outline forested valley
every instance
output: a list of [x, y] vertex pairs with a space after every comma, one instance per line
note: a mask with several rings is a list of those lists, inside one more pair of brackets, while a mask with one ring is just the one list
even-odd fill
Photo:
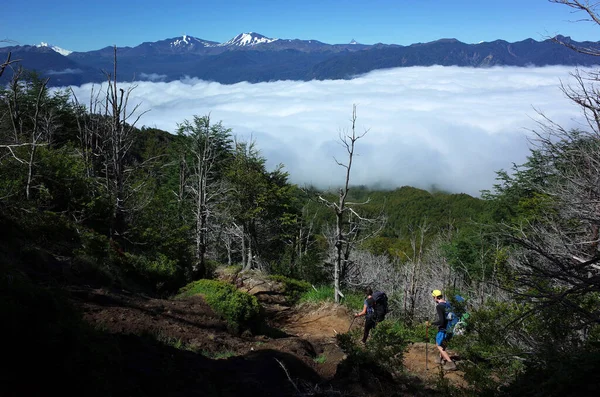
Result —
[[[91, 98], [75, 98], [70, 91], [50, 91], [45, 81], [8, 59], [1, 67], [0, 73], [12, 73], [11, 84], [0, 89], [0, 221], [1, 306], [5, 369], [1, 374], [2, 395], [153, 395], [153, 389], [135, 385], [134, 372], [140, 381], [159, 375], [163, 395], [229, 395], [210, 384], [210, 376], [181, 392], [167, 354], [159, 369], [129, 369], [132, 346], [147, 349], [163, 345], [184, 350], [187, 369], [203, 353], [151, 333], [121, 336], [85, 322], [69, 296], [85, 288], [121, 291], [127, 294], [166, 299], [200, 295], [217, 315], [227, 319], [229, 334], [274, 337], [274, 330], [265, 331], [263, 316], [255, 297], [238, 291], [217, 275], [261, 274], [284, 284], [295, 300], [319, 292], [322, 300], [360, 310], [365, 286], [386, 291], [392, 312], [375, 330], [368, 350], [360, 349], [352, 333], [339, 332], [337, 342], [347, 355], [338, 368], [338, 376], [361, 377], [372, 367], [387, 373], [386, 384], [403, 384], [401, 356], [409, 344], [426, 341], [425, 321], [435, 316], [430, 291], [440, 289], [449, 297], [464, 296], [470, 316], [465, 334], [452, 339], [451, 348], [459, 354], [466, 384], [460, 387], [444, 381], [443, 371], [435, 383], [407, 390], [398, 387], [397, 395], [513, 395], [548, 396], [589, 395], [600, 387], [596, 372], [600, 365], [600, 114], [596, 76], [576, 72], [578, 86], [564, 88], [567, 99], [581, 106], [582, 129], [568, 130], [548, 120], [540, 124], [527, 163], [498, 171], [495, 187], [479, 197], [403, 186], [387, 191], [352, 185], [352, 158], [369, 137], [349, 125], [342, 140], [339, 164], [349, 172], [331, 192], [290, 183], [284, 165], [268, 170], [258, 142], [240, 140], [224, 120], [213, 120], [210, 115], [190, 115], [174, 132], [139, 126], [143, 110], [128, 100], [132, 85], [124, 89], [110, 72]], [[343, 381], [326, 388], [299, 388], [284, 364], [279, 376], [291, 389], [279, 395], [391, 395], [388, 391], [345, 390]], [[231, 383], [241, 374], [228, 368]], [[360, 108], [353, 108], [353, 121], [360, 117]], [[211, 356], [216, 363], [230, 360]]]

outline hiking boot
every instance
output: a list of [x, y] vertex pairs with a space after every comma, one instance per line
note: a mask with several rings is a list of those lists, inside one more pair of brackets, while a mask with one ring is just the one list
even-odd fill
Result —
[[453, 361], [449, 361], [443, 366], [443, 370], [448, 371], [455, 371], [457, 370], [457, 366], [456, 365]]
[[446, 362], [446, 361], [440, 354], [438, 361], [439, 365], [443, 366]]

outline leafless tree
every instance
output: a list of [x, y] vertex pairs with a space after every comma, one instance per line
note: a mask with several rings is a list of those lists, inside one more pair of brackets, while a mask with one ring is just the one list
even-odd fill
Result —
[[340, 282], [351, 265], [350, 254], [359, 240], [365, 237], [360, 235], [365, 231], [365, 225], [379, 225], [379, 230], [383, 224], [383, 217], [375, 219], [362, 217], [354, 208], [369, 202], [357, 203], [347, 202], [348, 195], [350, 190], [350, 177], [355, 151], [356, 142], [367, 134], [368, 130], [361, 134], [357, 134], [356, 129], [356, 122], [357, 118], [356, 105], [353, 105], [353, 109], [351, 121], [351, 130], [350, 134], [342, 132], [339, 135], [340, 142], [347, 152], [348, 157], [345, 163], [335, 160], [337, 164], [345, 169], [345, 179], [343, 187], [339, 189], [338, 198], [338, 202], [333, 202], [319, 196], [320, 201], [334, 210], [336, 216], [335, 233], [332, 246], [334, 248], [333, 263], [334, 294], [335, 302], [338, 303], [341, 295]]
[[[548, 0], [552, 3], [563, 4], [575, 10], [574, 12], [584, 14], [584, 18], [577, 20], [579, 21], [590, 22], [600, 24], [600, 18], [596, 10], [598, 6], [598, 2], [590, 3], [590, 1], [568, 0]], [[596, 56], [600, 56], [600, 51], [598, 48], [586, 47], [582, 47], [575, 45], [568, 41], [562, 40], [558, 37], [554, 37], [553, 40], [558, 43], [577, 52], [584, 54]]]
[[538, 218], [511, 227], [511, 238], [521, 248], [512, 259], [511, 263], [518, 277], [516, 293], [546, 306], [557, 305], [568, 306], [571, 311], [580, 315], [585, 322], [600, 323], [600, 309], [582, 304], [582, 299], [589, 294], [600, 292], [600, 258], [598, 230], [600, 226], [600, 141], [598, 134], [592, 131], [565, 130], [555, 124], [548, 124], [545, 130], [551, 134], [545, 137], [539, 135], [538, 144], [548, 162], [552, 175], [542, 183], [534, 184], [534, 188], [546, 197], [545, 210]]
[[0, 148], [6, 149], [13, 159], [19, 163], [26, 166], [27, 174], [25, 188], [25, 199], [30, 200], [34, 181], [37, 150], [39, 147], [48, 145], [57, 126], [54, 115], [46, 109], [45, 102], [47, 95], [47, 87], [48, 79], [41, 81], [38, 86], [31, 85], [31, 89], [37, 90], [33, 104], [33, 108], [22, 109], [25, 91], [29, 89], [22, 79], [23, 69], [18, 67], [11, 79], [7, 93], [2, 99], [5, 103], [8, 110], [8, 115], [12, 129], [12, 137], [5, 136]]
[[[580, 107], [583, 121], [578, 129], [567, 129], [549, 119], [540, 111], [541, 119], [535, 131], [534, 148], [538, 156], [536, 167], [543, 169], [547, 176], [527, 182], [530, 189], [539, 193], [540, 213], [533, 219], [527, 218], [517, 225], [508, 226], [510, 239], [517, 247], [509, 261], [516, 280], [511, 289], [518, 296], [531, 302], [537, 307], [564, 307], [577, 318], [568, 324], [579, 329], [591, 324], [600, 324], [600, 307], [586, 304], [589, 297], [600, 292], [600, 247], [600, 92], [598, 88], [599, 76], [598, 72], [583, 72], [576, 70], [572, 75], [575, 83], [571, 85], [562, 84], [561, 88], [568, 100]], [[551, 2], [566, 5], [587, 15], [585, 20], [600, 24], [596, 10], [597, 4], [584, 1], [550, 0]], [[594, 55], [600, 55], [598, 51], [570, 47], [577, 51]]]
[[6, 60], [1, 63], [0, 66], [0, 77], [2, 76], [6, 68], [13, 62], [11, 59], [11, 52], [8, 52]]
[[[20, 60], [15, 60], [11, 59], [12, 55], [13, 54], [9, 51], [6, 56], [6, 60], [1, 62], [0, 65], [0, 77], [2, 76], [5, 71], [10, 65], [19, 61]], [[9, 43], [13, 42], [12, 40], [4, 39], [5, 40], [0, 40], [0, 42], [4, 42]]]
[[[132, 183], [135, 174], [129, 163], [128, 155], [135, 139], [135, 125], [146, 112], [139, 111], [140, 104], [129, 106], [129, 99], [132, 92], [136, 87], [132, 85], [125, 89], [118, 86], [117, 79], [117, 49], [115, 45], [114, 50], [113, 72], [104, 72], [106, 79], [106, 86], [100, 88], [105, 89], [103, 94], [99, 91], [91, 94], [88, 114], [80, 115], [78, 122], [79, 124], [81, 148], [82, 155], [87, 165], [88, 174], [92, 173], [92, 162], [96, 162], [101, 166], [105, 189], [109, 194], [113, 204], [111, 237], [124, 238], [127, 212], [133, 209], [133, 205], [128, 209], [128, 202], [138, 195], [144, 185], [144, 181]], [[73, 97], [78, 106], [77, 98]]]

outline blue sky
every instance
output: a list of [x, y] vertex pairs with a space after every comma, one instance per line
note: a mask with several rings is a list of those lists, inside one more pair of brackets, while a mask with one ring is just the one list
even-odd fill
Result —
[[539, 41], [556, 34], [569, 36], [578, 41], [587, 40], [598, 41], [600, 26], [587, 22], [573, 22], [584, 17], [582, 13], [573, 13], [569, 7], [542, 0], [361, 0], [303, 0], [202, 1], [114, 0], [91, 1], [71, 0], [31, 0], [24, 2], [9, 1], [2, 5], [2, 24], [0, 28], [0, 40], [11, 40], [15, 45], [38, 44], [43, 41], [69, 50], [84, 51], [98, 49], [109, 45], [134, 46], [146, 41], [156, 41], [185, 34], [212, 41], [225, 42], [241, 32], [256, 32], [272, 38], [289, 38], [314, 39], [330, 44], [347, 43], [354, 39], [363, 44], [385, 43], [405, 45], [436, 40], [440, 38], [455, 38], [467, 43], [503, 39], [511, 42], [532, 38]]

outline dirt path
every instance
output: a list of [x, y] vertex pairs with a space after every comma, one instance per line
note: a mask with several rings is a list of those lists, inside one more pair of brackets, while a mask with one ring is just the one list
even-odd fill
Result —
[[[269, 325], [280, 331], [272, 335], [230, 334], [224, 320], [214, 313], [200, 296], [180, 300], [168, 299], [156, 299], [126, 292], [101, 289], [72, 288], [71, 293], [74, 303], [80, 308], [85, 320], [110, 333], [122, 335], [150, 335], [169, 346], [200, 353], [203, 359], [181, 372], [204, 371], [205, 376], [220, 389], [224, 388], [232, 392], [217, 395], [228, 396], [241, 392], [251, 393], [258, 389], [263, 396], [274, 395], [286, 395], [282, 390], [297, 394], [296, 385], [305, 385], [313, 390], [333, 380], [343, 385], [345, 381], [336, 376], [339, 365], [347, 356], [336, 344], [336, 334], [348, 332], [353, 314], [345, 307], [330, 303], [292, 306], [287, 303], [281, 285], [253, 275], [238, 282], [238, 287], [256, 296], [264, 307]], [[409, 373], [430, 384], [434, 384], [439, 375], [436, 359], [435, 346], [429, 345], [428, 364], [429, 370], [425, 369], [425, 344], [412, 344], [404, 355], [404, 365]], [[461, 371], [444, 374], [452, 384], [461, 386], [465, 384]], [[139, 366], [147, 366], [148, 356], [141, 353]], [[364, 323], [359, 318], [352, 325], [352, 329], [361, 329]], [[194, 388], [197, 380], [193, 374], [189, 374], [190, 390]], [[352, 393], [360, 396], [381, 395], [374, 393]], [[259, 380], [264, 378], [271, 380], [267, 386]], [[188, 363], [192, 356], [186, 356], [182, 360]], [[229, 374], [236, 372], [235, 381]]]
[[[405, 353], [403, 363], [408, 372], [429, 383], [435, 383], [440, 377], [440, 373], [441, 367], [438, 362], [439, 356], [438, 350], [434, 344], [414, 343], [408, 349]], [[460, 371], [460, 362], [458, 360], [459, 370], [448, 372], [444, 372], [443, 376], [453, 385], [460, 387], [467, 387], [468, 385], [464, 378], [464, 372]], [[454, 361], [456, 358], [451, 350], [447, 350]]]
[[[250, 274], [237, 280], [242, 285], [241, 289], [255, 295], [267, 310], [272, 325], [288, 333], [311, 343], [321, 359], [317, 361], [322, 363], [317, 368], [320, 374], [330, 380], [335, 374], [339, 363], [345, 359], [346, 355], [336, 344], [335, 335], [357, 329], [361, 330], [364, 325], [364, 318], [359, 318], [353, 322], [353, 313], [346, 307], [331, 303], [311, 304], [304, 304], [292, 307], [285, 306], [285, 299], [281, 293], [281, 287], [276, 283], [263, 280], [256, 274]], [[441, 375], [453, 385], [466, 388], [467, 384], [464, 378], [464, 374], [461, 370], [440, 373], [441, 367], [438, 362], [439, 354], [435, 344], [414, 343], [409, 345], [404, 355], [403, 365], [410, 376], [414, 376], [429, 384], [434, 384], [439, 380]]]

